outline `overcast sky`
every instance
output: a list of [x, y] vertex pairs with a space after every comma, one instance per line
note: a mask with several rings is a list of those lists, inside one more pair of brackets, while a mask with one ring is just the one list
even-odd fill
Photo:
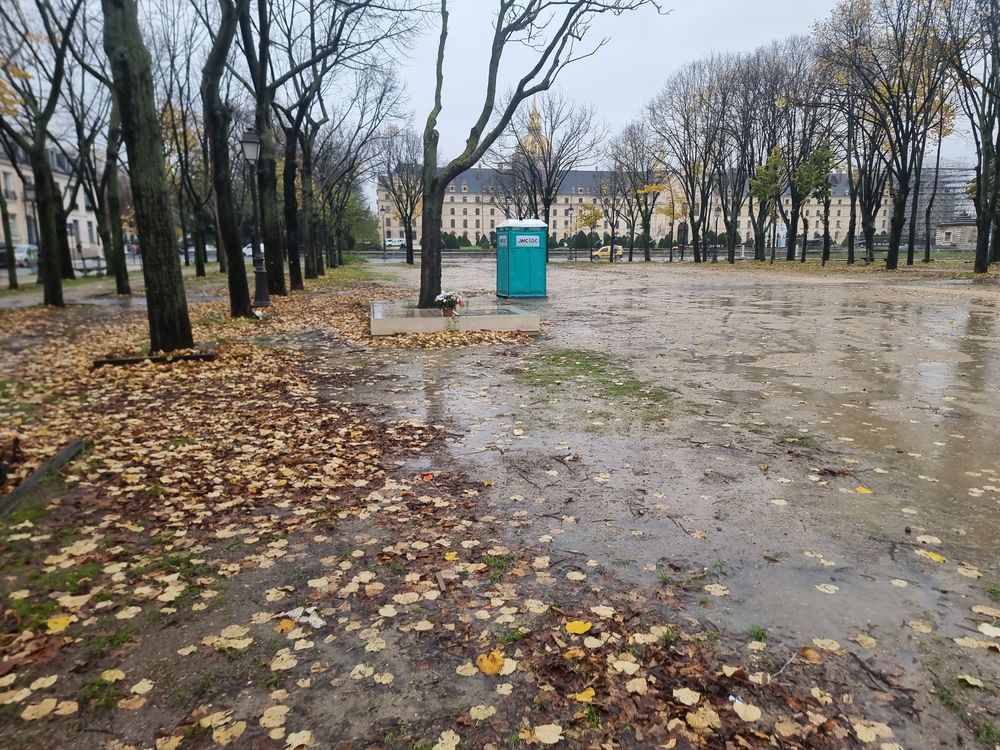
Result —
[[[608, 43], [594, 56], [565, 69], [555, 85], [577, 99], [593, 102], [613, 132], [639, 114], [644, 103], [656, 94], [669, 74], [684, 63], [714, 52], [749, 51], [774, 39], [807, 32], [834, 7], [834, 0], [675, 0], [666, 0], [665, 7], [673, 7], [668, 15], [657, 15], [653, 8], [645, 8], [619, 17], [603, 16], [586, 41], [592, 44], [606, 36]], [[450, 0], [449, 5], [449, 32], [445, 69], [444, 109], [439, 119], [442, 159], [449, 159], [461, 151], [470, 128], [481, 106], [496, 0]], [[437, 22], [415, 42], [409, 59], [399, 61], [417, 131], [422, 130], [433, 99], [435, 60], [439, 29]], [[537, 59], [528, 51], [513, 46], [502, 68], [503, 91]], [[945, 158], [962, 157], [969, 149], [958, 138], [944, 149]]]

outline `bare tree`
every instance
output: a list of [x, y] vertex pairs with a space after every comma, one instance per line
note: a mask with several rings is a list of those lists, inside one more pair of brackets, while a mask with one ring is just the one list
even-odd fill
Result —
[[382, 137], [377, 157], [378, 180], [377, 189], [384, 191], [391, 201], [404, 232], [406, 248], [406, 262], [412, 266], [414, 262], [413, 248], [414, 222], [419, 215], [423, 188], [422, 145], [420, 137], [413, 129], [392, 128]]
[[976, 214], [977, 236], [975, 271], [982, 274], [988, 271], [990, 263], [1000, 259], [1000, 233], [997, 226], [997, 214], [1000, 197], [1000, 11], [995, 0], [954, 0], [945, 7], [945, 50], [950, 71], [960, 84], [956, 92], [957, 106], [967, 121], [976, 152], [975, 177], [972, 196]]
[[[666, 174], [656, 149], [656, 139], [648, 124], [642, 121], [636, 121], [627, 125], [615, 141], [614, 150], [614, 160], [628, 189], [628, 203], [634, 207], [641, 229], [644, 261], [651, 261], [650, 237], [652, 218], [659, 195], [665, 188]], [[632, 262], [633, 241], [630, 245], [629, 261]], [[625, 213], [627, 218], [631, 216], [631, 209]]]
[[835, 66], [866, 103], [865, 111], [885, 134], [890, 156], [892, 210], [886, 268], [897, 268], [902, 235], [907, 216], [906, 208], [917, 169], [922, 160], [927, 133], [932, 126], [947, 68], [936, 20], [945, 4], [940, 0], [873, 0], [863, 5], [844, 2], [838, 6], [830, 20], [819, 27], [818, 36], [823, 56]]
[[229, 140], [232, 118], [231, 108], [222, 96], [221, 81], [226, 69], [226, 63], [236, 34], [238, 17], [250, 0], [219, 0], [219, 16], [215, 34], [204, 65], [201, 80], [201, 93], [205, 134], [209, 152], [211, 181], [215, 205], [221, 256], [226, 259], [227, 278], [230, 301], [230, 313], [232, 317], [249, 317], [252, 313], [230, 171], [230, 147]]
[[[428, 116], [423, 136], [424, 150], [424, 187], [422, 225], [421, 287], [419, 301], [420, 307], [432, 307], [441, 287], [441, 238], [444, 197], [447, 184], [480, 161], [508, 126], [521, 103], [550, 88], [562, 70], [571, 63], [592, 55], [608, 41], [603, 40], [585, 51], [578, 51], [577, 46], [585, 36], [596, 17], [606, 14], [619, 14], [648, 5], [658, 7], [654, 0], [498, 0], [483, 102], [462, 153], [439, 168], [439, 135], [437, 124], [442, 111], [443, 71], [448, 32], [447, 0], [441, 0], [440, 11], [441, 26], [437, 54], [434, 104]], [[533, 51], [533, 63], [519, 79], [503, 105], [497, 108], [499, 70], [505, 53], [511, 46], [521, 45]]]
[[71, 30], [85, 0], [33, 0], [32, 4], [0, 3], [0, 43], [5, 59], [0, 71], [18, 103], [16, 117], [0, 116], [0, 131], [5, 149], [15, 165], [19, 162], [18, 150], [26, 157], [32, 172], [38, 218], [40, 272], [44, 286], [44, 304], [63, 306], [61, 275], [69, 258], [62, 196], [56, 184], [49, 156], [49, 128], [57, 111], [70, 57]]
[[718, 166], [718, 139], [724, 112], [717, 102], [722, 82], [718, 76], [719, 68], [714, 58], [693, 62], [683, 67], [669, 78], [662, 91], [647, 107], [648, 123], [660, 140], [659, 154], [664, 170], [674, 177], [680, 186], [687, 208], [695, 262], [702, 262], [701, 243], [715, 183], [715, 173]]
[[114, 93], [120, 106], [123, 139], [127, 150], [137, 226], [142, 254], [151, 345], [152, 351], [171, 351], [194, 346], [178, 255], [174, 243], [175, 236], [170, 208], [170, 193], [163, 153], [163, 142], [155, 99], [151, 60], [140, 30], [135, 0], [102, 0], [104, 15], [104, 46], [110, 63], [114, 84]]
[[[616, 244], [618, 225], [622, 222], [628, 209], [628, 195], [635, 195], [627, 176], [619, 164], [614, 162], [613, 155], [611, 169], [604, 173], [599, 181], [597, 199], [603, 215], [610, 227], [609, 262], [614, 263], [616, 252]], [[613, 154], [621, 150], [621, 144], [612, 144], [611, 153]]]
[[508, 128], [495, 145], [497, 167], [510, 173], [510, 182], [518, 184], [528, 203], [535, 210], [523, 218], [543, 218], [548, 227], [551, 223], [551, 210], [563, 183], [570, 171], [584, 168], [593, 164], [599, 155], [599, 146], [605, 135], [604, 127], [598, 121], [594, 107], [576, 102], [559, 91], [547, 91], [535, 98], [529, 111], [522, 108], [516, 110]]

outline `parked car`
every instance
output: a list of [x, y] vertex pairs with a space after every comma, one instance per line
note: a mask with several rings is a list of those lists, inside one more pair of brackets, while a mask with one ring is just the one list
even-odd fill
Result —
[[396, 249], [405, 247], [405, 238], [388, 238], [385, 242], [385, 248], [390, 249], [396, 248]]
[[253, 258], [253, 249], [252, 244], [246, 244], [242, 249], [242, 253], [244, 258], [251, 259]]
[[23, 267], [34, 269], [38, 264], [38, 246], [31, 244], [20, 244], [14, 246], [14, 258], [17, 265]]
[[[610, 256], [610, 246], [606, 245], [601, 247], [597, 250], [592, 252], [591, 257], [592, 260], [608, 260]], [[623, 247], [617, 244], [614, 246], [615, 252], [615, 260], [620, 260], [623, 255]]]

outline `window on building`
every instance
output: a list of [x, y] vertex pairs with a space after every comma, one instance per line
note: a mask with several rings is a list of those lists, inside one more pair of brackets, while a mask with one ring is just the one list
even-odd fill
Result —
[[468, 210], [467, 208], [463, 207], [463, 215], [468, 215]]
[[480, 220], [478, 219], [475, 220], [475, 225], [478, 230], [480, 227]]
[[477, 208], [475, 208], [475, 215], [480, 215], [480, 210], [477, 206]]
[[455, 219], [451, 219], [450, 222], [450, 226], [451, 228], [455, 228], [456, 224], [455, 223]]
[[468, 221], [469, 220], [465, 219], [463, 221], [463, 228], [468, 228]]
[[578, 194], [582, 195], [584, 192], [584, 188], [581, 186], [577, 188], [577, 190]]
[[455, 215], [455, 209], [456, 208], [452, 207], [450, 209], [450, 215]]
[[564, 228], [568, 228], [569, 226], [569, 222], [568, 220], [564, 220]]
[[386, 217], [385, 223], [387, 227], [391, 226], [391, 217]]
[[90, 244], [94, 244], [95, 240], [94, 233], [94, 226], [92, 221], [87, 221], [88, 241]]
[[495, 222], [496, 221], [492, 220], [490, 222], [490, 228], [493, 229], [495, 228]]
[[448, 188], [449, 192], [455, 193], [455, 188], [454, 184], [450, 184]]
[[12, 239], [16, 241], [20, 239], [19, 229], [18, 231], [17, 214], [11, 214], [9, 216], [11, 225]]
[[490, 214], [491, 216], [495, 216], [495, 208], [491, 208], [490, 210]]
[[467, 193], [468, 191], [468, 186], [465, 184], [463, 184], [461, 188], [461, 192], [463, 193]]
[[392, 238], [392, 234], [391, 230], [387, 230], [385, 234], [386, 238], [388, 239]]

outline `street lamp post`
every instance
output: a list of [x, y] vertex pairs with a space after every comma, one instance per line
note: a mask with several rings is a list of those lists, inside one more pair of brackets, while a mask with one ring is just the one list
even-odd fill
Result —
[[269, 295], [263, 250], [260, 237], [258, 198], [255, 175], [255, 166], [259, 157], [261, 144], [260, 137], [253, 127], [245, 132], [241, 142], [244, 156], [249, 167], [249, 178], [252, 200], [253, 232], [253, 242], [252, 255], [254, 267], [255, 285], [253, 307], [269, 307], [271, 303]]
[[380, 220], [382, 239], [383, 263], [387, 262], [387, 242], [385, 224], [386, 226], [386, 217], [388, 213], [388, 208], [385, 206], [381, 206], [380, 211], [381, 215]]
[[719, 237], [719, 220], [721, 212], [721, 206], [717, 205], [714, 210], [715, 218], [715, 241], [713, 249], [713, 257], [712, 262], [716, 264], [718, 259]]

